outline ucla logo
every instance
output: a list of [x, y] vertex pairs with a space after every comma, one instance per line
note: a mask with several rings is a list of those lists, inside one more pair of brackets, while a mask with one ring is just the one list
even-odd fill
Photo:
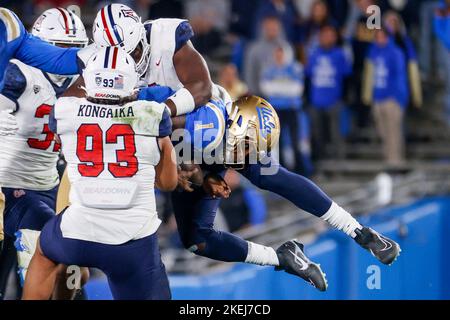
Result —
[[267, 135], [272, 133], [272, 130], [275, 129], [275, 123], [272, 110], [270, 108], [264, 107], [257, 107], [259, 122], [260, 131], [263, 138], [267, 138]]

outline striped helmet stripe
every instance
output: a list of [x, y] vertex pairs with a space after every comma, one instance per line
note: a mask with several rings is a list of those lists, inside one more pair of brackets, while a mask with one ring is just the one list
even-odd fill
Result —
[[115, 36], [118, 43], [118, 44], [122, 43], [122, 40], [118, 32], [116, 26], [115, 28], [115, 24], [112, 12], [112, 6], [110, 5], [108, 5], [108, 15], [110, 24]]
[[111, 47], [107, 47], [106, 50], [105, 54], [104, 67], [105, 69], [108, 68], [109, 63], [109, 59], [110, 51]]
[[112, 62], [112, 69], [115, 69], [116, 67], [117, 58], [118, 52], [119, 49], [116, 47], [114, 47]]
[[75, 19], [74, 18], [74, 14], [69, 10], [67, 10], [68, 13], [71, 20], [73, 33], [75, 35], [77, 30], [76, 27]]
[[107, 23], [105, 16], [105, 8], [102, 8], [101, 13], [102, 22], [106, 32], [108, 39], [110, 43], [110, 45], [115, 46], [115, 43], [113, 39]]
[[57, 8], [57, 9], [62, 15], [64, 20], [65, 28], [65, 33], [68, 34], [69, 34], [69, 31], [68, 18], [65, 12], [62, 8]]

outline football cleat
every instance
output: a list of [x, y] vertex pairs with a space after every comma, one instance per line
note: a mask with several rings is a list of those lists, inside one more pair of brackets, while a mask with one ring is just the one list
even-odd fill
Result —
[[283, 270], [286, 272], [300, 277], [316, 288], [321, 291], [326, 291], [328, 285], [324, 274], [319, 265], [311, 261], [303, 252], [304, 245], [295, 240], [290, 240], [281, 245], [276, 251], [280, 265], [274, 269], [278, 270], [276, 271]]
[[387, 265], [391, 265], [395, 261], [399, 255], [401, 251], [400, 246], [394, 241], [380, 234], [372, 229], [367, 227], [363, 227], [362, 229], [356, 229], [355, 232], [357, 234], [354, 240], [362, 247], [367, 250], [382, 263]]

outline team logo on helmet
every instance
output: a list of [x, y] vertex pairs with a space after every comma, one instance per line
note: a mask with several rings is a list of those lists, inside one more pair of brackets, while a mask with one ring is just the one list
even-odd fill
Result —
[[259, 120], [259, 124], [261, 135], [266, 139], [268, 135], [272, 133], [272, 130], [276, 128], [274, 116], [272, 111], [270, 108], [263, 106], [258, 106], [257, 109], [258, 116]]
[[43, 19], [44, 20], [47, 16], [45, 14], [41, 14], [43, 15], [39, 16], [37, 20], [36, 20], [34, 24], [34, 28], [39, 32], [42, 26]]
[[98, 76], [95, 77], [95, 82], [97, 86], [100, 86], [102, 82], [102, 77]]
[[128, 17], [133, 19], [134, 21], [139, 22], [139, 18], [133, 10], [129, 9], [122, 9], [121, 11], [124, 17]]

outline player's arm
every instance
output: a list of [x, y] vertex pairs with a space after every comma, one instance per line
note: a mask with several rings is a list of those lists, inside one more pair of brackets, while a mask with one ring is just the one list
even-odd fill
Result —
[[50, 73], [64, 75], [72, 75], [78, 73], [77, 55], [78, 49], [74, 48], [61, 48], [52, 45], [28, 33], [20, 20], [12, 11], [5, 8], [0, 8], [0, 12], [8, 38], [8, 45], [12, 49], [11, 53], [13, 57], [29, 65]]
[[80, 50], [76, 48], [61, 48], [50, 44], [28, 33], [27, 32], [14, 57], [28, 65], [29, 65], [53, 74], [66, 75], [73, 75], [78, 73], [77, 53]]
[[7, 110], [13, 112], [17, 111], [19, 107], [18, 100], [21, 97], [25, 90], [27, 85], [27, 81], [25, 76], [18, 66], [15, 64], [10, 62], [7, 67], [5, 71], [4, 86], [0, 93], [0, 111]]
[[4, 85], [0, 92], [0, 136], [10, 135], [14, 135], [18, 129], [16, 118], [13, 114], [15, 112], [19, 109], [18, 99], [22, 96], [26, 88], [27, 84], [26, 78], [17, 65], [9, 62], [5, 72]]
[[171, 98], [169, 98], [166, 102], [171, 111], [172, 116], [185, 114], [192, 111], [197, 107], [206, 104], [212, 96], [212, 83], [209, 71], [206, 63], [204, 59], [200, 54], [193, 46], [190, 40], [193, 36], [192, 28], [188, 22], [184, 20], [178, 27], [176, 31], [176, 44], [175, 53], [173, 58], [173, 62], [178, 78], [185, 87], [177, 91]]
[[159, 162], [155, 169], [156, 173], [156, 187], [163, 191], [173, 191], [177, 187], [178, 181], [176, 158], [175, 152], [170, 138], [167, 136], [162, 138], [158, 138], [158, 143], [160, 150], [161, 157]]

